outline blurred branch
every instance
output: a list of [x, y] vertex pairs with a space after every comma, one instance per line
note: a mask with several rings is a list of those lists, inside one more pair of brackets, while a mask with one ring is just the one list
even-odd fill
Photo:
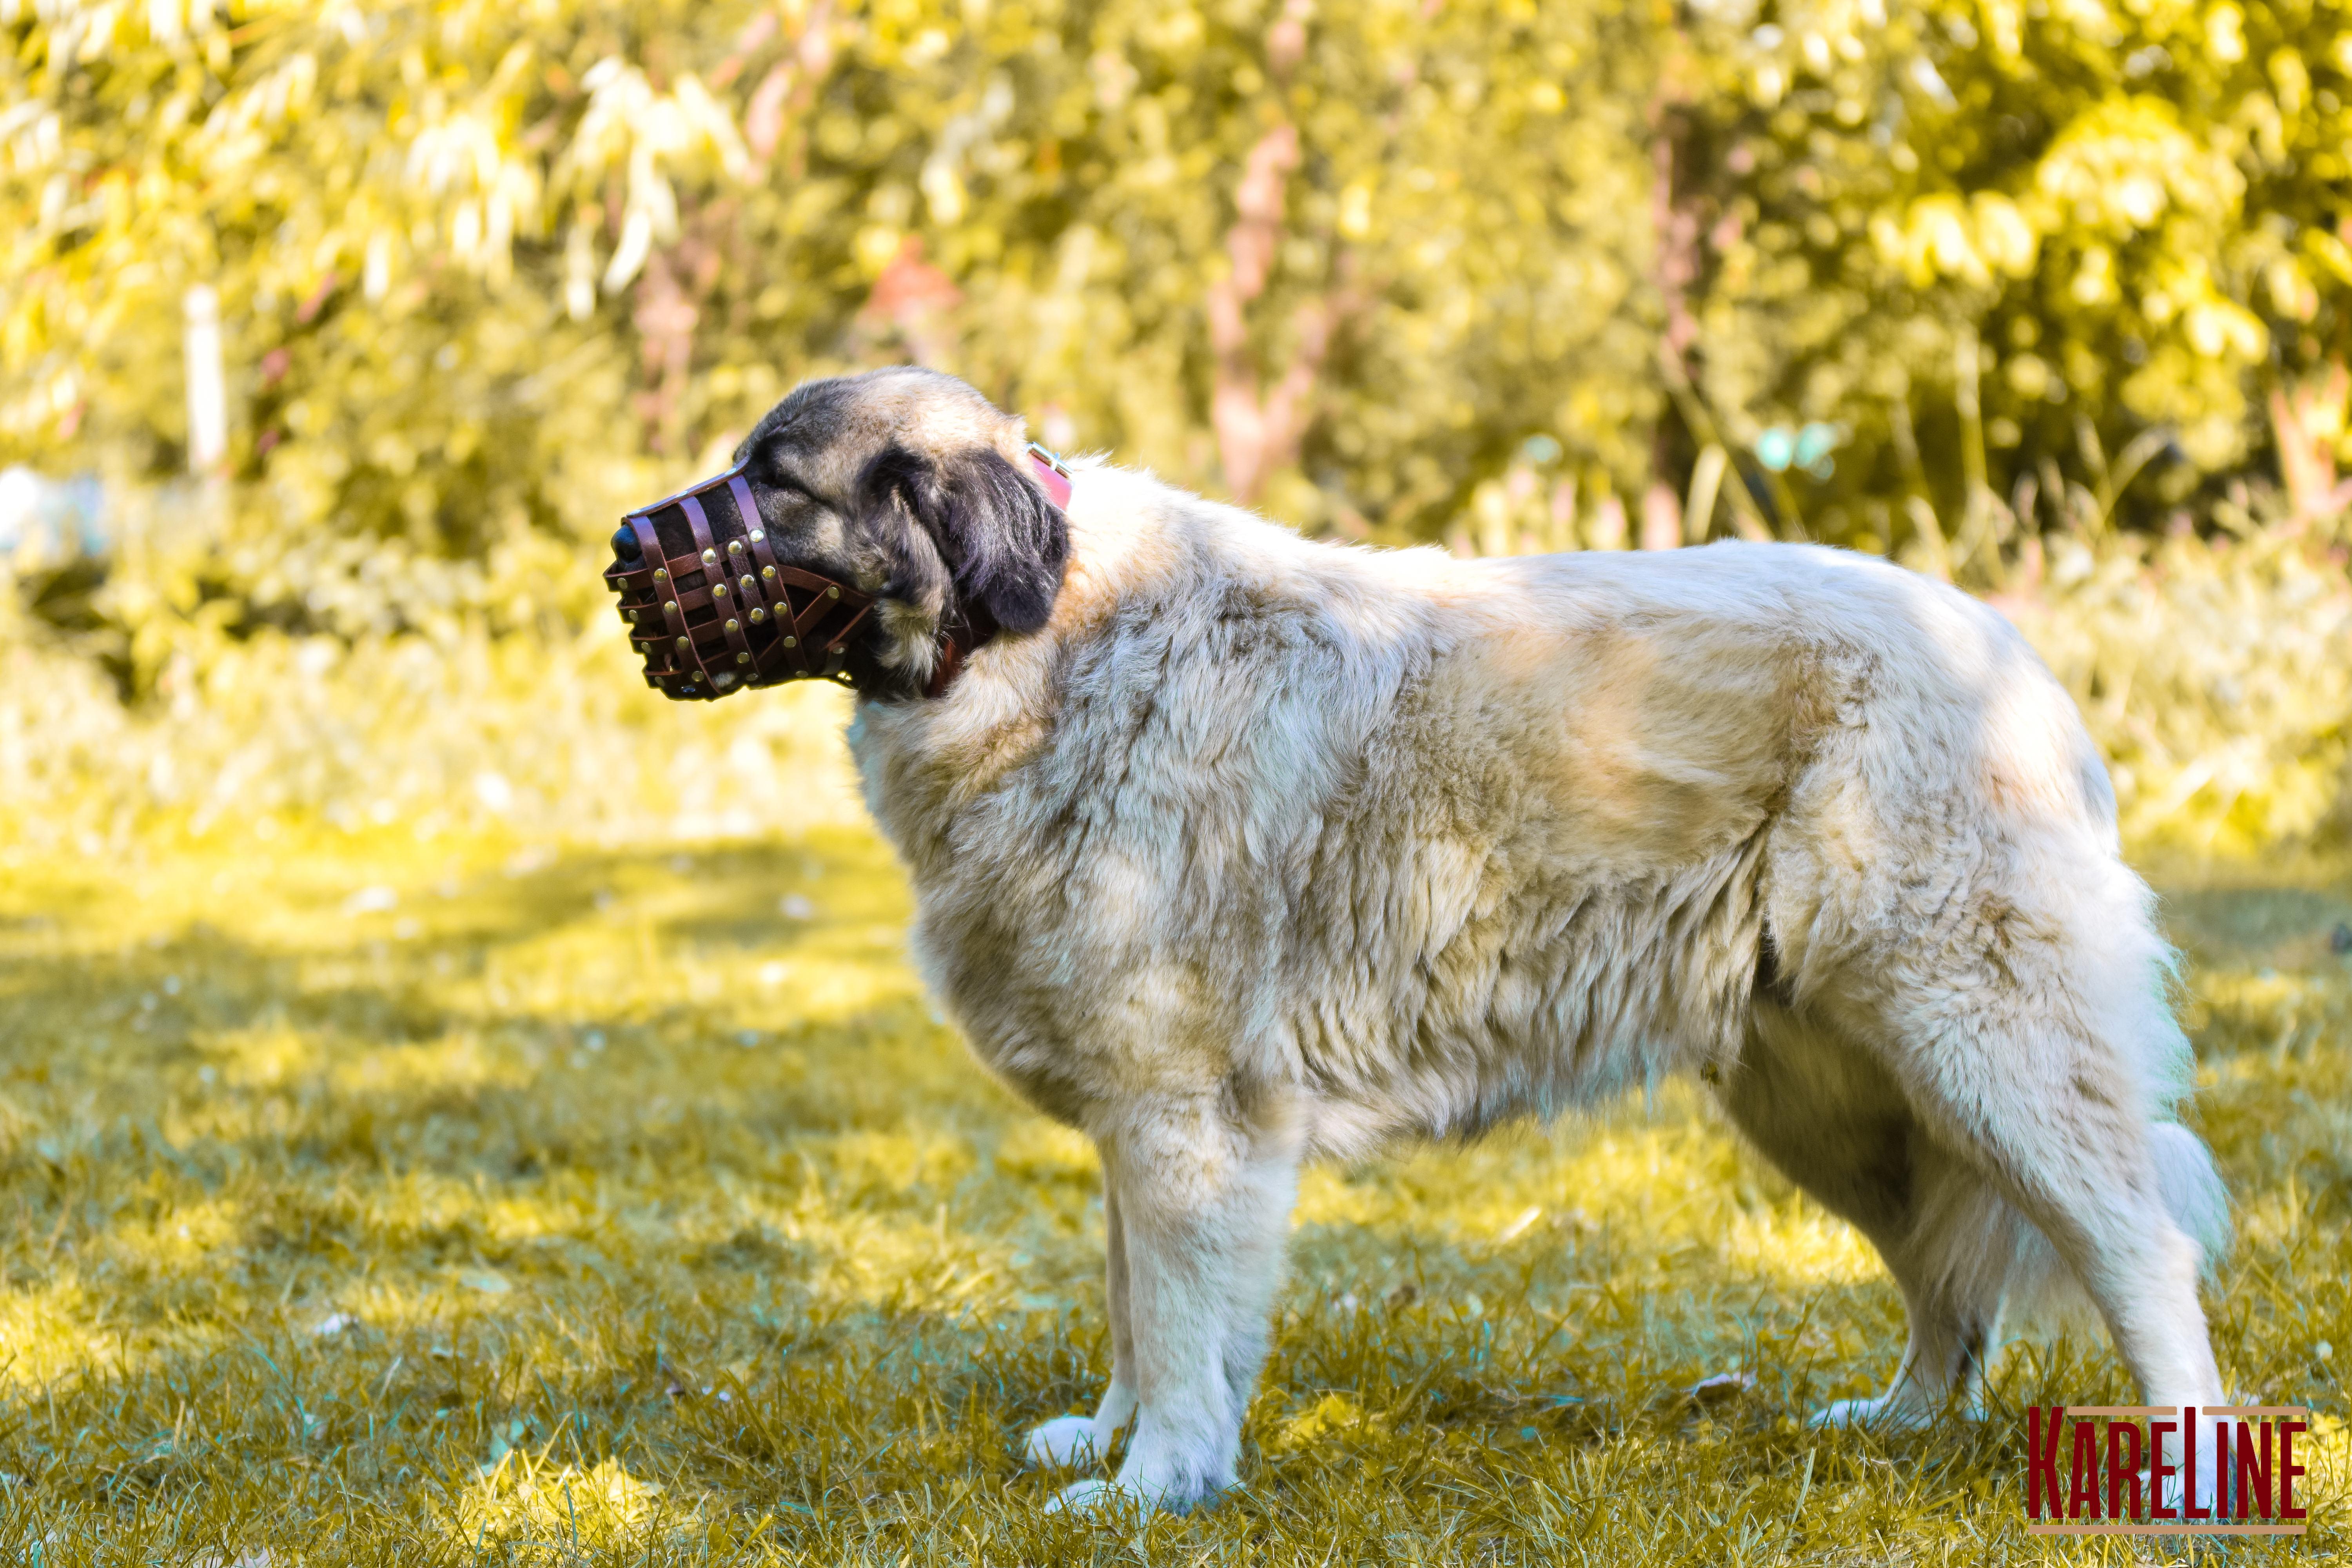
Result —
[[1720, 485], [1729, 460], [1725, 448], [1717, 442], [1710, 441], [1703, 447], [1695, 464], [1684, 515], [1685, 542], [1696, 545], [1707, 542]]
[[[1689, 377], [1681, 355], [1666, 342], [1660, 344], [1659, 363], [1664, 383], [1685, 425], [1703, 446], [1722, 451], [1731, 470], [1732, 482], [1727, 491], [1733, 510], [1735, 530], [1743, 538], [1760, 541], [1774, 538], [1774, 533], [1748, 489], [1742, 470], [1718, 425]], [[1786, 514], [1792, 521], [1798, 521], [1792, 495], [1785, 500]]]
[[2347, 403], [2352, 403], [2352, 376], [2341, 360], [2334, 360], [2318, 374], [2291, 385], [2273, 385], [2266, 399], [2282, 482], [2288, 497], [2290, 515], [2297, 527], [2321, 527], [2332, 531], [2352, 506], [2352, 480], [2337, 481], [2336, 442], [2344, 438], [2347, 424]]
[[2135, 436], [2117, 457], [2104, 482], [2098, 497], [2103, 521], [2112, 524], [2114, 510], [2126, 491], [2142, 469], [2171, 443], [2174, 434], [2168, 427], [2152, 426]]
[[1293, 317], [1294, 341], [1282, 373], [1266, 387], [1250, 353], [1245, 308], [1265, 292], [1285, 233], [1285, 184], [1301, 157], [1297, 129], [1286, 121], [1268, 130], [1250, 150], [1234, 197], [1238, 216], [1224, 238], [1231, 270], [1209, 283], [1205, 302], [1215, 369], [1211, 411], [1226, 490], [1244, 505], [1255, 500], [1268, 475], [1295, 461], [1311, 414], [1314, 387], [1347, 300], [1337, 293], [1303, 303]]
[[1933, 508], [1925, 497], [1915, 494], [1904, 498], [1905, 511], [1913, 525], [1924, 552], [1924, 559], [1915, 563], [1922, 570], [1944, 581], [1951, 581], [1953, 570], [1951, 552]]

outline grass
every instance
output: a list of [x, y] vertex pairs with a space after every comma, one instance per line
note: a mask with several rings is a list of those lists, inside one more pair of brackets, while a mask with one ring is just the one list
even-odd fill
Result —
[[[1996, 1419], [1906, 1439], [1804, 1431], [1806, 1408], [1882, 1382], [1899, 1350], [1900, 1305], [1866, 1247], [1729, 1141], [1695, 1097], [1677, 1089], [1590, 1121], [1307, 1177], [1273, 1361], [1248, 1422], [1244, 1491], [1202, 1516], [1094, 1524], [1041, 1511], [1060, 1478], [1019, 1471], [1012, 1455], [1028, 1424], [1091, 1404], [1106, 1370], [1094, 1155], [988, 1082], [930, 1010], [900, 952], [908, 897], [887, 853], [857, 830], [623, 852], [490, 837], [253, 825], [247, 832], [0, 854], [0, 1555], [35, 1563], [1922, 1563], [2180, 1561], [2181, 1542], [2055, 1542], [2022, 1534], [2019, 1405], [2129, 1395], [2103, 1343], [2013, 1349], [1996, 1378]], [[2351, 963], [2327, 948], [2352, 900], [2341, 875], [2273, 869], [2258, 883], [2190, 873], [2168, 879], [2206, 1083], [2200, 1114], [2241, 1203], [2241, 1243], [2213, 1299], [2220, 1355], [2234, 1388], [2342, 1416], [2352, 1342]], [[2347, 1549], [2344, 1430], [2322, 1438], [2307, 1538], [2194, 1548], [2218, 1562], [2327, 1557]]]

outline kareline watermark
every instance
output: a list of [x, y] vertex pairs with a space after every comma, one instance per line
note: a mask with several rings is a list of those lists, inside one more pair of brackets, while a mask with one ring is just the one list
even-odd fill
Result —
[[2310, 1431], [2309, 1411], [2303, 1406], [2028, 1406], [2026, 1504], [2029, 1533], [2056, 1535], [2302, 1534], [2308, 1512], [2295, 1500], [2295, 1482], [2309, 1473], [2296, 1457], [2296, 1441]]

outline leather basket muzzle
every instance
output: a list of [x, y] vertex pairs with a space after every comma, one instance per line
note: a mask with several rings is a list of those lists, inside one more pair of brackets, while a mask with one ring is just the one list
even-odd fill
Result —
[[[627, 516], [615, 538], [617, 561], [604, 574], [615, 594], [633, 644], [644, 657], [646, 684], [678, 700], [712, 700], [740, 689], [814, 678], [848, 683], [843, 670], [846, 642], [864, 622], [874, 599], [855, 587], [776, 561], [740, 465]], [[627, 559], [630, 536], [637, 545], [637, 559]]]

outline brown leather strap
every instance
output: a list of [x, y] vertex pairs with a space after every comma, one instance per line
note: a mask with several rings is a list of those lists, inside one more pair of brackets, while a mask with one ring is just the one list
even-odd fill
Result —
[[787, 568], [779, 565], [747, 481], [739, 469], [725, 476], [746, 526], [750, 555], [763, 608], [773, 624], [774, 632], [759, 660], [761, 680], [778, 677], [788, 679], [815, 674], [797, 627], [788, 589]]
[[746, 532], [743, 542], [748, 547], [747, 570], [738, 576], [748, 600], [756, 595], [751, 613], [755, 624], [773, 623], [774, 632], [756, 652], [757, 679], [764, 682], [778, 673], [779, 668], [799, 671], [801, 668], [795, 651], [785, 647], [790, 614], [789, 603], [756, 501], [740, 467], [721, 476], [727, 483]]
[[719, 655], [719, 668], [713, 669], [699, 640], [691, 640], [689, 646], [705, 675], [723, 689], [749, 676], [751, 659], [749, 641], [744, 633], [740, 610], [728, 579], [726, 553], [719, 549], [698, 491], [683, 495], [678, 503], [687, 518], [698, 552], [696, 563], [706, 579], [698, 597], [715, 609], [717, 627], [726, 645], [726, 652]]
[[650, 651], [648, 658], [648, 677], [672, 672], [691, 676], [699, 674], [698, 661], [692, 661], [692, 644], [676, 584], [676, 567], [664, 554], [653, 520], [654, 508], [629, 520], [647, 562], [655, 565], [649, 578], [656, 600], [660, 605], [666, 636], [659, 649], [665, 667], [656, 670]]
[[925, 688], [925, 698], [935, 699], [943, 694], [957, 678], [970, 654], [992, 640], [1001, 628], [982, 605], [974, 603], [964, 606], [965, 624], [943, 639], [931, 679]]

